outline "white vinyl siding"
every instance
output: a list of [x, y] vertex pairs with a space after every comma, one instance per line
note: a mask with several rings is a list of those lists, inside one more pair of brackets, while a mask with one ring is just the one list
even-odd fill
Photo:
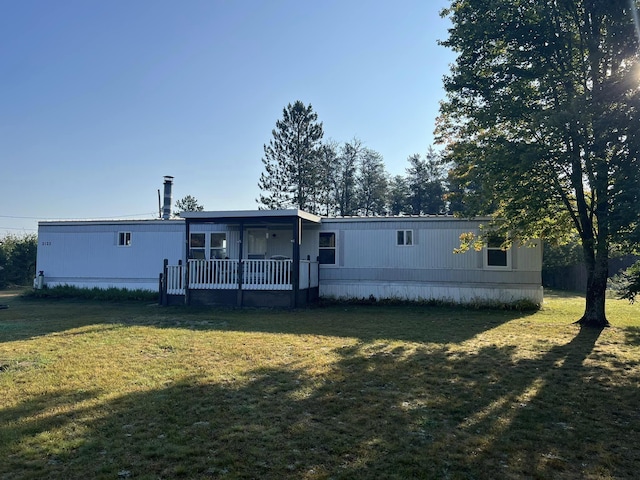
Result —
[[[39, 247], [37, 253], [37, 271], [44, 270], [45, 284], [53, 286], [66, 284], [86, 288], [98, 287], [103, 288], [113, 287], [157, 291], [159, 274], [163, 271], [163, 259], [167, 259], [170, 264], [175, 264], [185, 256], [184, 223], [179, 221], [141, 220], [143, 221], [87, 222], [41, 222], [39, 226]], [[119, 247], [120, 233], [130, 233], [130, 244]]]
[[[339, 231], [339, 268], [320, 268], [320, 296], [341, 298], [367, 298], [372, 295], [377, 298], [432, 299], [467, 302], [477, 299], [509, 301], [527, 298], [539, 302], [542, 294], [540, 269], [542, 250], [539, 244], [527, 247], [515, 246], [505, 251], [498, 249], [497, 257], [506, 255], [507, 266], [488, 266], [486, 249], [479, 251], [471, 250], [463, 254], [455, 254], [454, 250], [460, 246], [460, 235], [469, 232], [480, 234], [481, 220], [470, 221], [439, 217], [431, 218], [323, 219], [321, 232]], [[405, 243], [405, 231], [412, 231], [411, 248], [400, 248], [399, 243]], [[398, 232], [402, 232], [402, 242], [398, 242]]]

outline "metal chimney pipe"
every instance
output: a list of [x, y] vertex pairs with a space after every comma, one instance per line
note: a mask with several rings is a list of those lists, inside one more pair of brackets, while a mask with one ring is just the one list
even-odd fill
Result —
[[164, 176], [164, 198], [163, 213], [162, 218], [166, 220], [170, 219], [171, 215], [172, 193], [172, 185], [174, 177], [170, 176]]

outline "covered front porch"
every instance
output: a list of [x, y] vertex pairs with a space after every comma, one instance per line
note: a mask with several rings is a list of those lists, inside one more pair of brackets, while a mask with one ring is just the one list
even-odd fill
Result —
[[262, 307], [295, 307], [314, 302], [318, 297], [318, 234], [320, 217], [297, 210], [277, 210], [273, 211], [200, 212], [185, 212], [181, 214], [185, 219], [185, 256], [173, 265], [166, 259], [160, 285], [162, 304], [255, 306]]

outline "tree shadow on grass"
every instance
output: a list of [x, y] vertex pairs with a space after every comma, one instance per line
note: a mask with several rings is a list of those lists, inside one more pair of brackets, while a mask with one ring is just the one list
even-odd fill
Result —
[[625, 328], [626, 342], [631, 345], [640, 345], [640, 327], [629, 327]]
[[94, 325], [118, 325], [125, 324], [135, 318], [151, 315], [159, 309], [147, 305], [133, 302], [117, 303], [80, 300], [52, 300], [26, 299], [14, 296], [9, 308], [5, 310], [0, 310], [0, 342], [22, 340]]
[[113, 329], [122, 326], [146, 326], [158, 328], [179, 328], [193, 330], [214, 330], [351, 337], [364, 341], [384, 339], [432, 343], [459, 343], [504, 323], [532, 315], [534, 311], [518, 311], [427, 306], [353, 306], [349, 305], [295, 310], [196, 308], [173, 307], [163, 308], [153, 305], [134, 303], [117, 303], [76, 300], [18, 300], [14, 308], [0, 312], [0, 342], [26, 339], [76, 329], [84, 330], [93, 325], [111, 325]]
[[[436, 345], [401, 346], [377, 342], [345, 346], [334, 350], [337, 360], [322, 376], [291, 365], [278, 368], [254, 368], [241, 377], [213, 382], [205, 375], [190, 377], [160, 389], [130, 393], [115, 399], [100, 399], [94, 407], [73, 409], [76, 399], [64, 392], [3, 412], [3, 442], [0, 452], [7, 460], [0, 468], [0, 477], [17, 478], [117, 478], [338, 478], [342, 479], [415, 478], [632, 478], [639, 464], [640, 454], [634, 447], [640, 426], [637, 410], [637, 377], [611, 379], [611, 371], [590, 360], [599, 332], [582, 329], [570, 343], [553, 347], [537, 358], [521, 358], [515, 346], [486, 345], [473, 352]], [[72, 440], [66, 449], [27, 440], [55, 427]], [[61, 425], [40, 417], [37, 409], [51, 409], [50, 401], [69, 410]], [[15, 416], [29, 416], [27, 423], [13, 422]]]

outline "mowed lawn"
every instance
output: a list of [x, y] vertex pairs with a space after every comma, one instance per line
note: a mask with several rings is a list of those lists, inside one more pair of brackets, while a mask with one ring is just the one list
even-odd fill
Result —
[[637, 478], [640, 474], [640, 305], [610, 300], [608, 316], [613, 326], [602, 331], [581, 331], [571, 323], [581, 315], [583, 298], [549, 293], [540, 312], [516, 312], [418, 306], [334, 306], [294, 311], [163, 308], [152, 304], [22, 299], [14, 293], [0, 292], [0, 303], [10, 307], [0, 311], [0, 479], [173, 478], [269, 479], [548, 478]]

